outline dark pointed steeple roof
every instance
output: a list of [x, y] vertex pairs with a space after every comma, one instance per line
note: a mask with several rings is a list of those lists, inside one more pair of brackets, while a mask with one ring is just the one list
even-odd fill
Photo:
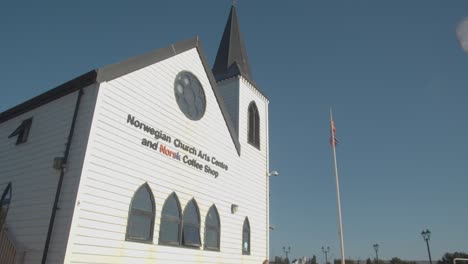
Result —
[[254, 84], [248, 58], [246, 49], [240, 29], [235, 5], [234, 4], [231, 8], [229, 17], [225, 27], [224, 31], [218, 50], [213, 68], [213, 73], [217, 81], [218, 81], [235, 76], [240, 75], [247, 79], [250, 83]]

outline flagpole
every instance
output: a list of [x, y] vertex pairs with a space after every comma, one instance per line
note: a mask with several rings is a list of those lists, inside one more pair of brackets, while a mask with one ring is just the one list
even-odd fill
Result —
[[332, 110], [330, 107], [330, 118], [331, 132], [332, 134], [331, 139], [333, 151], [334, 163], [334, 168], [336, 184], [337, 203], [338, 211], [339, 233], [341, 252], [341, 264], [345, 264], [344, 242], [343, 236], [342, 219], [341, 209], [340, 194], [339, 181], [337, 165], [336, 150], [336, 145], [335, 130], [333, 118], [332, 114]]

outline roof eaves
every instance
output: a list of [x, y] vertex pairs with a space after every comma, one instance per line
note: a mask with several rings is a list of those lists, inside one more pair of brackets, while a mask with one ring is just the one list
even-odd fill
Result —
[[225, 74], [221, 74], [216, 76], [216, 81], [219, 82], [234, 77], [240, 76], [244, 78], [247, 81], [264, 97], [268, 100], [270, 99], [266, 96], [266, 95], [258, 86], [254, 80], [250, 78], [245, 74], [243, 74], [242, 69], [239, 68], [239, 67], [235, 67], [239, 70], [236, 72], [237, 71], [228, 72]]
[[97, 82], [100, 83], [109, 81], [138, 70], [153, 64], [164, 60], [196, 47], [198, 42], [198, 36], [192, 38], [172, 44], [166, 47], [154, 50], [144, 54], [130, 58], [121, 62], [102, 67], [98, 69], [98, 73]]
[[192, 38], [178, 42], [167, 47], [155, 50], [123, 61], [118, 63], [102, 67], [88, 72], [37, 96], [31, 99], [0, 113], [0, 123], [4, 122], [15, 117], [47, 103], [69, 94], [82, 88], [90, 85], [96, 82], [100, 83], [112, 80], [119, 77], [176, 55], [193, 48], [195, 48], [198, 42], [198, 37], [194, 37]]
[[96, 82], [97, 73], [96, 70], [92, 70], [63, 84], [56, 87], [33, 98], [11, 108], [1, 113], [0, 114], [0, 123], [2, 123], [27, 112], [33, 109], [48, 103], [78, 90], [82, 88], [90, 85]]
[[38, 107], [69, 94], [82, 88], [95, 83], [107, 82], [127, 74], [138, 70], [189, 50], [196, 47], [207, 75], [224, 118], [227, 127], [239, 156], [241, 152], [241, 147], [233, 124], [221, 95], [218, 89], [217, 84], [202, 48], [198, 36], [186, 40], [178, 42], [167, 47], [155, 50], [123, 61], [118, 63], [105, 66], [95, 70], [90, 71], [76, 78], [69, 81], [33, 98], [10, 109], [0, 113], [0, 123], [4, 122]]

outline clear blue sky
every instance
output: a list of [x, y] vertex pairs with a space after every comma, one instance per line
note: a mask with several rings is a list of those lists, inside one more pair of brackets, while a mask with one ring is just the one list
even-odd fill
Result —
[[[447, 251], [468, 251], [468, 102], [468, 55], [464, 53], [456, 39], [455, 28], [464, 17], [468, 17], [468, 1], [242, 1], [238, 2], [238, 13], [255, 80], [270, 99], [270, 167], [281, 172], [280, 177], [271, 179], [271, 224], [277, 227], [271, 233], [271, 255], [281, 255], [283, 245], [292, 247], [292, 257], [315, 254], [322, 260], [321, 245], [330, 245], [332, 257], [339, 257], [336, 200], [329, 136], [328, 110], [333, 105], [339, 140], [338, 157], [340, 171], [346, 256], [363, 259], [373, 255], [372, 243], [380, 243], [380, 258], [427, 259], [426, 247], [419, 233], [427, 227], [432, 231], [431, 246], [434, 260]], [[200, 36], [209, 61], [213, 62], [230, 7], [230, 0], [188, 1], [82, 1], [70, 3], [32, 1], [28, 3], [4, 2], [0, 10], [0, 77], [1, 83], [0, 112], [5, 110], [89, 70], [125, 59], [196, 35]]]

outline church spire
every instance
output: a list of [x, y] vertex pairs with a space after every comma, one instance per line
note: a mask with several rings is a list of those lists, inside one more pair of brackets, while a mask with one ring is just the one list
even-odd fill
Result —
[[230, 12], [218, 50], [213, 68], [213, 73], [217, 81], [240, 75], [253, 84], [253, 80], [246, 49], [240, 29], [235, 5], [233, 2]]

